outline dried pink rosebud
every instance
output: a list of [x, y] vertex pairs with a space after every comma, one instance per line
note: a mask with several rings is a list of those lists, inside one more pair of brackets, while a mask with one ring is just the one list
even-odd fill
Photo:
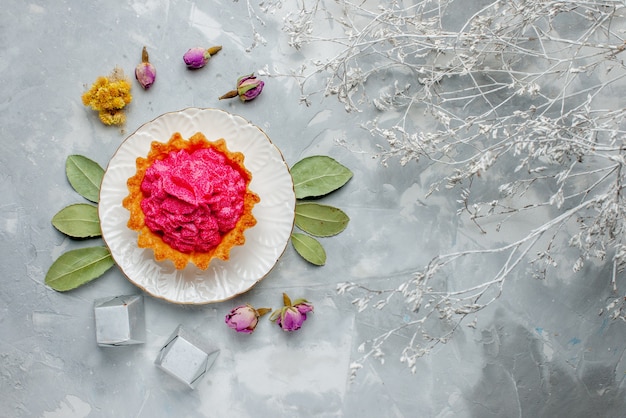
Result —
[[135, 76], [137, 80], [144, 89], [150, 88], [154, 82], [156, 77], [156, 70], [154, 66], [149, 62], [149, 58], [148, 53], [144, 45], [142, 52], [142, 62], [138, 64], [135, 70]]
[[201, 47], [191, 48], [184, 54], [183, 59], [188, 68], [193, 69], [198, 69], [204, 67], [208, 62], [210, 58], [223, 48], [220, 46], [216, 46], [206, 49]]
[[236, 90], [232, 90], [219, 97], [220, 100], [229, 98], [238, 97], [244, 102], [249, 101], [255, 99], [259, 95], [260, 95], [264, 87], [264, 82], [256, 78], [253, 73], [249, 75], [240, 77], [237, 81], [237, 86]]
[[297, 299], [293, 303], [285, 292], [283, 295], [284, 307], [279, 310], [274, 312], [269, 319], [275, 322], [285, 331], [291, 332], [300, 329], [302, 325], [307, 318], [307, 314], [314, 311], [313, 305], [305, 299]]
[[246, 304], [237, 307], [231, 310], [225, 317], [225, 322], [229, 328], [233, 329], [238, 332], [247, 333], [252, 333], [258, 324], [258, 319], [262, 316], [271, 311], [271, 309], [263, 308], [256, 309], [250, 305]]
[[314, 307], [311, 303], [304, 299], [296, 299], [298, 300], [294, 301], [293, 305], [301, 314], [306, 316], [307, 313], [312, 312], [314, 311]]

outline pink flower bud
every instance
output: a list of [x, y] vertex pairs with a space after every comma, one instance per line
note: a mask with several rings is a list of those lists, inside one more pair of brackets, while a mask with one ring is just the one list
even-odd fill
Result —
[[249, 75], [240, 77], [237, 82], [237, 86], [236, 90], [232, 90], [219, 97], [220, 100], [228, 98], [239, 97], [241, 101], [246, 102], [255, 99], [259, 95], [260, 95], [264, 87], [264, 82], [261, 80], [259, 80], [252, 74]]
[[246, 304], [237, 307], [231, 310], [225, 317], [225, 322], [228, 326], [230, 328], [238, 332], [247, 333], [252, 333], [257, 326], [259, 317], [262, 316], [272, 309], [264, 308], [256, 309], [250, 305]]
[[135, 70], [135, 75], [137, 80], [144, 89], [148, 89], [154, 83], [156, 76], [156, 70], [154, 66], [149, 62], [149, 58], [145, 45], [142, 51], [142, 62], [138, 65]]
[[306, 315], [306, 313], [315, 311], [314, 310], [314, 308], [312, 304], [304, 299], [299, 299], [295, 301], [294, 301], [293, 305], [301, 314]]
[[252, 100], [261, 94], [264, 86], [264, 82], [260, 80], [257, 80], [255, 76], [252, 73], [251, 75], [238, 78], [237, 89], [239, 97], [242, 101], [247, 101]]
[[210, 58], [223, 48], [220, 46], [216, 46], [206, 49], [201, 47], [191, 48], [184, 54], [183, 59], [188, 68], [193, 69], [198, 69], [204, 67], [208, 62]]
[[300, 329], [302, 325], [307, 318], [307, 313], [315, 311], [313, 305], [305, 299], [298, 299], [292, 303], [287, 294], [283, 293], [284, 307], [279, 310], [274, 312], [269, 319], [275, 322], [285, 331], [291, 332]]

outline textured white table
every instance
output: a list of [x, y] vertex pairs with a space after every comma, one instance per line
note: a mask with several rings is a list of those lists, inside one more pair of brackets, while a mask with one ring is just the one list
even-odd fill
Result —
[[[584, 280], [538, 282], [526, 276], [509, 283], [500, 302], [481, 314], [476, 329], [462, 328], [453, 340], [419, 361], [415, 375], [397, 360], [405, 337], [392, 337], [384, 365], [369, 359], [350, 385], [349, 366], [359, 355], [357, 346], [406, 314], [402, 307], [388, 313], [357, 312], [349, 295], [337, 295], [336, 283], [349, 280], [381, 288], [411, 274], [439, 251], [454, 250], [458, 238], [469, 234], [456, 224], [454, 197], [425, 200], [420, 166], [382, 165], [372, 157], [376, 144], [360, 125], [378, 113], [347, 114], [335, 100], [318, 98], [309, 107], [299, 104], [299, 90], [290, 78], [268, 78], [264, 93], [254, 102], [218, 101], [217, 97], [231, 88], [237, 77], [276, 63], [298, 65], [302, 54], [289, 48], [278, 24], [270, 16], [260, 28], [268, 43], [246, 51], [253, 44], [245, 1], [140, 0], [91, 2], [65, 0], [53, 2], [4, 1], [0, 18], [0, 144], [0, 255], [0, 417], [411, 417], [614, 416], [625, 409], [624, 325], [596, 315], [607, 299], [606, 273], [590, 267]], [[240, 115], [262, 128], [282, 151], [289, 165], [310, 154], [330, 155], [353, 170], [355, 176], [346, 187], [324, 200], [345, 210], [352, 219], [346, 232], [323, 241], [329, 256], [326, 267], [310, 267], [289, 247], [271, 274], [249, 292], [231, 301], [201, 306], [178, 306], [146, 296], [147, 341], [144, 345], [110, 348], [96, 346], [93, 307], [97, 298], [139, 292], [115, 267], [93, 283], [62, 295], [44, 285], [45, 271], [62, 252], [81, 245], [57, 232], [49, 221], [60, 208], [80, 200], [66, 181], [63, 165], [68, 154], [82, 154], [105, 166], [123, 139], [144, 123], [161, 114], [189, 107], [217, 107]], [[103, 126], [79, 98], [96, 77], [120, 66], [131, 76], [145, 44], [159, 75], [149, 92], [133, 85], [134, 99], [127, 110], [128, 120], [123, 129]], [[208, 339], [222, 350], [212, 369], [193, 392], [158, 370], [153, 363], [159, 348], [179, 323]], [[239, 303], [279, 307], [282, 292], [312, 300], [316, 309], [299, 332], [287, 335], [264, 317], [254, 335], [238, 335], [224, 325], [224, 315]], [[182, 55], [190, 47], [219, 45], [224, 49], [202, 70], [191, 72], [184, 67]], [[337, 146], [336, 139], [345, 139], [348, 147]]]

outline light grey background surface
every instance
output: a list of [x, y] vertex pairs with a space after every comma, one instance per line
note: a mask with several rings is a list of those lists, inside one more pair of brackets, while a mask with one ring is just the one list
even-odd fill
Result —
[[[253, 102], [217, 101], [219, 95], [233, 88], [237, 77], [276, 63], [297, 66], [305, 53], [290, 49], [277, 21], [266, 15], [265, 25], [254, 22], [268, 42], [248, 51], [253, 42], [246, 1], [137, 0], [93, 2], [4, 0], [0, 17], [0, 197], [0, 255], [0, 417], [456, 417], [626, 417], [625, 325], [597, 314], [609, 299], [608, 272], [592, 265], [576, 276], [562, 269], [542, 282], [521, 271], [506, 287], [502, 300], [479, 315], [476, 328], [462, 328], [451, 342], [419, 360], [415, 375], [396, 359], [406, 342], [402, 334], [391, 338], [384, 364], [369, 359], [350, 384], [349, 365], [359, 356], [358, 346], [407, 314], [400, 305], [396, 311], [358, 313], [350, 295], [337, 295], [336, 283], [349, 280], [377, 287], [393, 286], [440, 251], [448, 251], [479, 236], [469, 225], [458, 224], [454, 197], [443, 194], [426, 200], [421, 165], [384, 165], [374, 158], [377, 142], [360, 126], [377, 113], [346, 113], [337, 101], [316, 97], [308, 108], [299, 103], [299, 89], [290, 78], [266, 78], [265, 92]], [[137, 346], [106, 348], [96, 346], [93, 307], [97, 298], [140, 292], [114, 268], [88, 286], [61, 295], [43, 284], [49, 265], [63, 252], [89, 243], [68, 239], [51, 227], [50, 218], [65, 205], [82, 201], [66, 181], [64, 163], [70, 153], [88, 156], [104, 167], [124, 138], [157, 115], [189, 107], [216, 107], [242, 116], [262, 128], [281, 150], [289, 166], [308, 155], [328, 154], [353, 170], [354, 179], [324, 202], [343, 208], [352, 219], [346, 232], [323, 241], [329, 256], [326, 267], [310, 267], [289, 247], [273, 272], [249, 292], [231, 301], [203, 306], [178, 306], [146, 296], [147, 343]], [[130, 77], [145, 44], [158, 73], [155, 85], [145, 92], [133, 81], [133, 100], [127, 111], [128, 120], [123, 129], [103, 126], [79, 98], [95, 79], [120, 65]], [[157, 351], [179, 323], [208, 339], [222, 350], [213, 368], [193, 392], [153, 366]], [[224, 315], [235, 305], [249, 302], [258, 307], [280, 307], [282, 291], [313, 301], [315, 310], [299, 332], [287, 335], [265, 317], [253, 335], [238, 335], [224, 325]], [[203, 70], [187, 71], [181, 57], [188, 47], [222, 45], [223, 49]], [[458, 272], [458, 278], [490, 267], [477, 262]]]

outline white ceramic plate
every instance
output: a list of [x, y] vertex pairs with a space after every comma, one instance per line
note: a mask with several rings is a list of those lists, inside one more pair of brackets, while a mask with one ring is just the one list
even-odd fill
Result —
[[[260, 129], [241, 117], [216, 109], [187, 108], [183, 110], [162, 115], [142, 126], [124, 141], [109, 162], [102, 182], [98, 207], [103, 238], [109, 248], [116, 263], [131, 282], [156, 297], [180, 304], [202, 304], [226, 300], [247, 291], [268, 274], [285, 250], [294, 225], [295, 194], [291, 175], [280, 151]], [[174, 132], [179, 132], [185, 139], [201, 131], [210, 141], [224, 138], [230, 151], [242, 152], [245, 156], [244, 165], [253, 174], [249, 188], [262, 198], [252, 209], [258, 224], [245, 231], [246, 244], [232, 248], [229, 261], [213, 260], [205, 271], [189, 263], [184, 270], [176, 270], [170, 261], [155, 262], [152, 250], [139, 248], [137, 244], [137, 232], [127, 227], [129, 212], [121, 205], [128, 192], [126, 181], [136, 173], [136, 158], [147, 156], [152, 141], [166, 142]]]

